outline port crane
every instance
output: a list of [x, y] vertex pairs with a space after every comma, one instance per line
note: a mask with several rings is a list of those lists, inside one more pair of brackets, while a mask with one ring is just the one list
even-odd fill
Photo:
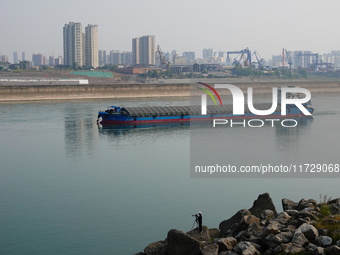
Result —
[[307, 57], [305, 56], [310, 57], [308, 56], [313, 57], [315, 57], [315, 60], [312, 60], [312, 64], [310, 65], [312, 69], [313, 68], [316, 67], [319, 62], [319, 54], [315, 53], [302, 53], [302, 51], [300, 51], [299, 53], [298, 51], [297, 58], [298, 62], [301, 66], [302, 62], [302, 57]]
[[158, 54], [158, 56], [160, 61], [160, 65], [165, 69], [168, 70], [170, 65], [170, 61], [166, 59], [162, 50], [159, 44], [157, 47], [156, 56], [156, 58]]
[[253, 54], [253, 57], [254, 55], [257, 61], [257, 64], [259, 68], [264, 66], [263, 65], [264, 60], [259, 54], [256, 50], [255, 50]]
[[[236, 65], [240, 65], [244, 64], [246, 66], [250, 65], [252, 63], [251, 58], [251, 51], [247, 48], [239, 51], [228, 51], [227, 54], [227, 62], [231, 63], [230, 62], [230, 55], [235, 54], [239, 54], [233, 60], [233, 64]], [[246, 60], [242, 63], [244, 56], [246, 56]]]
[[287, 62], [289, 66], [289, 70], [293, 69], [291, 68], [293, 63], [292, 60], [291, 56], [287, 50], [286, 48], [285, 50]]

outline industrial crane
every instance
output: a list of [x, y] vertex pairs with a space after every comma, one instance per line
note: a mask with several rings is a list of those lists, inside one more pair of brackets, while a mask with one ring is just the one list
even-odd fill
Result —
[[287, 62], [289, 66], [289, 69], [290, 71], [293, 63], [291, 57], [291, 56], [285, 48], [286, 58], [288, 62]]
[[246, 66], [251, 64], [252, 63], [251, 58], [251, 51], [247, 48], [239, 51], [228, 51], [227, 54], [227, 62], [230, 62], [230, 60], [229, 56], [232, 54], [238, 54], [238, 56], [234, 58], [233, 63], [233, 64], [237, 65], [242, 64], [242, 61], [244, 56], [246, 55], [246, 59], [243, 63]]
[[257, 64], [259, 68], [262, 67], [263, 67], [263, 63], [264, 59], [262, 58], [261, 57], [257, 51], [254, 51], [253, 56], [255, 56], [256, 60], [257, 60]]
[[158, 55], [159, 57], [161, 66], [167, 70], [168, 70], [170, 65], [170, 61], [166, 59], [162, 50], [159, 44], [157, 47], [156, 56]]

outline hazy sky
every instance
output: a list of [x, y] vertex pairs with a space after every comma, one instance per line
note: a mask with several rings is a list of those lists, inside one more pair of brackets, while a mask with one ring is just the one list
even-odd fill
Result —
[[56, 1], [46, 0], [0, 0], [1, 23], [0, 28], [0, 53], [8, 55], [12, 61], [13, 52], [17, 51], [20, 59], [22, 51], [26, 52], [26, 58], [31, 59], [31, 53], [41, 53], [47, 56], [54, 54], [54, 56], [62, 55], [63, 26], [71, 21], [82, 23], [83, 29], [89, 24], [97, 24], [99, 31], [99, 48], [109, 51], [113, 49], [122, 50], [131, 50], [131, 39], [145, 35], [156, 35], [156, 44], [160, 45], [165, 52], [176, 49], [179, 54], [185, 51], [196, 51], [196, 57], [202, 57], [202, 48], [212, 48], [217, 51], [239, 50], [248, 47], [253, 51], [257, 50], [261, 56], [267, 59], [274, 55], [280, 54], [283, 47], [289, 50], [309, 50], [320, 54], [340, 49], [340, 0], [334, 0], [223, 0], [119, 0], [60, 0]]

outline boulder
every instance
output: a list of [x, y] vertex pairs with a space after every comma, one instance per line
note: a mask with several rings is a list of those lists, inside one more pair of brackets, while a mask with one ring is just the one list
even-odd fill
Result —
[[316, 239], [318, 240], [318, 245], [324, 247], [326, 247], [331, 246], [332, 242], [332, 238], [328, 236], [320, 236]]
[[313, 226], [309, 224], [305, 223], [299, 227], [297, 231], [300, 229], [301, 231], [308, 240], [308, 241], [313, 242], [314, 242], [316, 238], [319, 234], [318, 235], [318, 230]]
[[335, 198], [337, 199], [333, 199], [328, 202], [328, 204], [334, 204], [336, 206], [340, 207], [340, 198]]
[[237, 240], [235, 238], [231, 237], [226, 237], [228, 238], [221, 238], [216, 241], [216, 243], [219, 247], [219, 252], [221, 252], [231, 250], [237, 245]]
[[262, 227], [256, 222], [252, 223], [251, 223], [245, 231], [247, 235], [247, 236], [251, 237], [252, 236], [259, 236], [262, 232]]
[[325, 255], [325, 253], [324, 248], [320, 247], [317, 247], [317, 248], [313, 250], [313, 255]]
[[209, 230], [207, 226], [202, 226], [202, 232], [198, 229], [197, 228], [190, 231], [186, 233], [188, 235], [199, 241], [204, 241], [208, 242], [210, 241]]
[[265, 209], [262, 213], [261, 211], [260, 219], [266, 221], [267, 221], [275, 217], [275, 215], [273, 211], [268, 209], [266, 211]]
[[248, 211], [249, 210], [243, 209], [237, 212], [237, 213], [227, 220], [222, 221], [219, 225], [219, 228], [221, 232], [221, 236], [225, 236], [228, 233], [232, 226], [240, 223], [242, 219], [245, 215], [249, 215], [252, 214]]
[[297, 209], [298, 211], [299, 209], [299, 211], [304, 209], [307, 208], [314, 210], [317, 208], [317, 204], [316, 200], [312, 199], [307, 199], [309, 200], [303, 199], [301, 199], [298, 204]]
[[288, 214], [289, 213], [283, 212], [281, 212], [281, 214], [280, 212], [274, 220], [279, 222], [281, 224], [287, 224], [288, 222], [291, 218]]
[[144, 250], [144, 254], [147, 255], [166, 255], [166, 242], [164, 241], [159, 241], [149, 244]]
[[300, 211], [299, 212], [299, 213], [294, 216], [297, 218], [309, 219], [308, 220], [309, 222], [311, 219], [313, 220], [317, 220], [317, 217], [311, 212], [305, 209], [304, 209]]
[[230, 234], [235, 237], [236, 236], [242, 231], [247, 229], [250, 224], [254, 223], [259, 224], [259, 220], [256, 216], [252, 215], [245, 215], [238, 224], [233, 225], [230, 231]]
[[280, 224], [276, 221], [270, 221], [270, 223], [266, 226], [264, 228], [262, 232], [262, 236], [266, 236], [271, 234], [275, 235], [281, 232], [280, 229]]
[[294, 233], [293, 237], [292, 242], [293, 243], [300, 245], [305, 246], [309, 244], [309, 241], [308, 240], [302, 232], [301, 229], [299, 229]]
[[281, 244], [281, 248], [284, 253], [296, 253], [301, 252], [305, 250], [302, 245], [297, 244], [293, 243], [289, 243], [285, 244]]
[[172, 229], [168, 232], [167, 239], [166, 254], [169, 255], [197, 255], [202, 254], [203, 246], [203, 244], [199, 241], [179, 230], [173, 229]]
[[340, 247], [336, 245], [333, 245], [331, 246], [327, 248], [326, 247], [326, 251], [328, 254], [335, 255], [340, 255]]
[[245, 255], [260, 255], [260, 253], [255, 247], [252, 243], [248, 242], [240, 242], [234, 247], [234, 251], [240, 254]]
[[294, 216], [298, 214], [300, 212], [297, 210], [285, 210], [286, 213], [290, 216]]
[[219, 247], [217, 244], [213, 243], [207, 245], [203, 248], [202, 253], [202, 255], [218, 255]]
[[279, 240], [281, 240], [281, 243], [287, 243], [291, 242], [293, 237], [293, 233], [291, 232], [282, 232], [276, 235]]
[[297, 210], [298, 205], [299, 204], [295, 202], [286, 198], [283, 198], [282, 201], [282, 206], [284, 211], [289, 210]]
[[335, 204], [331, 204], [329, 205], [330, 207], [330, 212], [332, 215], [336, 215], [340, 214], [340, 206], [336, 206]]
[[263, 239], [265, 240], [263, 240], [266, 245], [270, 248], [274, 248], [281, 244], [282, 242], [281, 238], [279, 236], [272, 234], [268, 235]]
[[211, 228], [210, 230], [209, 228], [209, 234], [210, 238], [215, 239], [215, 238], [219, 238], [221, 237], [221, 233], [219, 229], [215, 228]]
[[265, 193], [258, 196], [257, 200], [254, 201], [253, 205], [249, 210], [249, 212], [259, 218], [261, 217], [261, 213], [266, 210], [272, 210], [276, 216], [277, 214], [277, 212], [273, 202], [269, 194], [270, 193]]

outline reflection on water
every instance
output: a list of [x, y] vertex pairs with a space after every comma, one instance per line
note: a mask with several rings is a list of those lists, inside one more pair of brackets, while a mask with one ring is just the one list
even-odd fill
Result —
[[308, 136], [311, 126], [313, 123], [313, 118], [311, 117], [304, 117], [306, 118], [302, 118], [296, 119], [296, 120], [298, 124], [296, 127], [291, 128], [287, 128], [283, 127], [280, 125], [275, 126], [276, 147], [278, 151], [298, 150], [298, 146], [301, 141], [299, 138], [301, 136]]
[[98, 140], [98, 134], [96, 131], [96, 124], [94, 120], [91, 112], [86, 108], [82, 108], [75, 106], [77, 105], [65, 105], [64, 125], [65, 133], [64, 137], [65, 143], [65, 151], [68, 158], [77, 158], [81, 157], [84, 152], [88, 156], [93, 154], [95, 144]]

